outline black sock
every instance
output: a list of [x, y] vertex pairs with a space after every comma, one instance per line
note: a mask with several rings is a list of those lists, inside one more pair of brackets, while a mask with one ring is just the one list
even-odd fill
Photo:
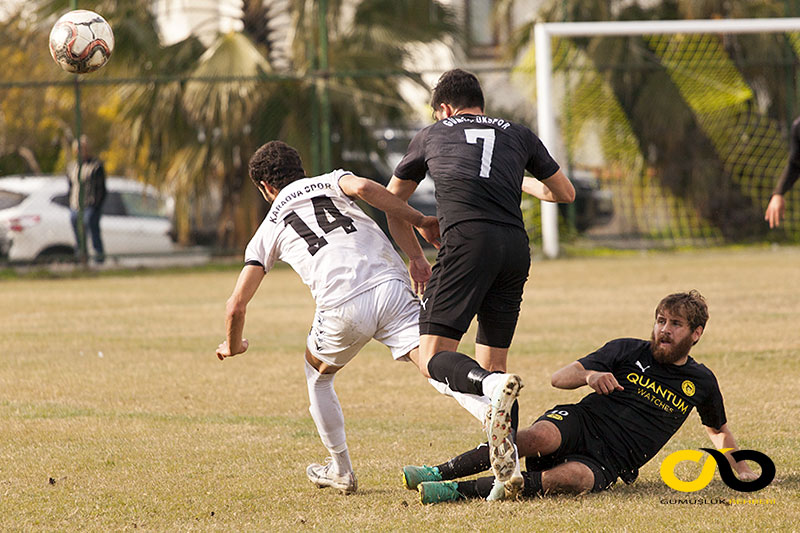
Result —
[[543, 495], [542, 476], [542, 472], [538, 471], [527, 471], [522, 473], [524, 481], [524, 486], [522, 492], [522, 497], [535, 497]]
[[451, 390], [479, 395], [483, 395], [482, 380], [491, 373], [482, 368], [477, 362], [466, 355], [458, 352], [446, 351], [436, 352], [428, 363], [428, 373], [434, 379], [449, 386]]
[[519, 420], [519, 407], [518, 402], [519, 401], [515, 400], [512, 406], [511, 413], [511, 420], [512, 434], [513, 432], [512, 439], [516, 443], [516, 433], [518, 428]]
[[481, 445], [454, 458], [436, 467], [441, 474], [443, 480], [450, 480], [473, 475], [491, 469], [491, 464], [489, 458], [489, 448], [487, 443], [482, 443]]
[[[494, 477], [489, 476], [467, 481], [458, 481], [458, 492], [465, 498], [481, 498], [485, 499], [491, 492], [494, 482]], [[542, 482], [542, 473], [537, 471], [532, 472], [523, 472], [524, 485], [521, 496], [525, 498], [531, 498], [543, 495]]]
[[484, 477], [473, 480], [465, 481], [458, 481], [458, 492], [465, 498], [481, 498], [485, 499], [490, 493], [494, 483], [494, 477]]

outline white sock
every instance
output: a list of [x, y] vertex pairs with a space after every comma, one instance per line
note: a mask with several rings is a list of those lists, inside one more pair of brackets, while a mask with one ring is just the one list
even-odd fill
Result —
[[341, 474], [351, 472], [353, 468], [347, 447], [345, 443], [343, 451], [330, 451], [336, 473]]
[[517, 477], [517, 478], [521, 478], [522, 477], [519, 457], [518, 450], [516, 443], [514, 444], [515, 462], [516, 462], [515, 467], [514, 473], [512, 474], [512, 478]]
[[431, 378], [428, 378], [429, 383], [440, 393], [453, 398], [483, 425], [485, 420], [487, 409], [490, 404], [489, 398], [472, 394], [454, 391], [445, 384]]
[[347, 449], [343, 413], [333, 385], [335, 374], [321, 374], [305, 360], [305, 369], [310, 405], [309, 410], [317, 428], [318, 433], [323, 443], [330, 453], [337, 473], [341, 474], [351, 471], [352, 467]]
[[482, 382], [482, 386], [483, 394], [490, 399], [492, 398], [492, 395], [496, 387], [500, 385], [506, 378], [506, 373], [493, 373], [484, 378]]

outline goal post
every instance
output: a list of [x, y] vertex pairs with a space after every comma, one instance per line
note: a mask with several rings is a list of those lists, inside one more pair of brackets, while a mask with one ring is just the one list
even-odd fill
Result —
[[[569, 22], [537, 23], [534, 28], [534, 44], [536, 76], [538, 135], [547, 148], [556, 152], [560, 140], [556, 116], [557, 112], [553, 90], [553, 57], [552, 42], [554, 37], [639, 36], [672, 34], [727, 34], [800, 32], [800, 18], [772, 18], [768, 19], [730, 19], [596, 22]], [[543, 254], [552, 259], [559, 254], [558, 212], [556, 204], [542, 201], [541, 214]], [[560, 154], [556, 153], [556, 160], [562, 160]]]

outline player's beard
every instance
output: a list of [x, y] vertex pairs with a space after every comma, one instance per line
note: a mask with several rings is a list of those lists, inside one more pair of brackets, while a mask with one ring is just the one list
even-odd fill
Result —
[[651, 345], [651, 350], [656, 361], [660, 364], [673, 364], [688, 355], [693, 343], [691, 336], [688, 336], [676, 343], [674, 341], [666, 345], [660, 344], [662, 340], [669, 337], [659, 335], [657, 340], [655, 336], [655, 332], [652, 332], [650, 341]]

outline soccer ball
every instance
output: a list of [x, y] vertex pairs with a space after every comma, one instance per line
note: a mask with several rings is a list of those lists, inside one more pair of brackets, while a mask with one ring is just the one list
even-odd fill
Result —
[[57, 64], [63, 69], [68, 72], [81, 74], [95, 71], [106, 64], [114, 48], [114, 38], [112, 28], [103, 17], [91, 11], [85, 10], [73, 10], [60, 17], [52, 28], [49, 38], [49, 44], [51, 55]]

